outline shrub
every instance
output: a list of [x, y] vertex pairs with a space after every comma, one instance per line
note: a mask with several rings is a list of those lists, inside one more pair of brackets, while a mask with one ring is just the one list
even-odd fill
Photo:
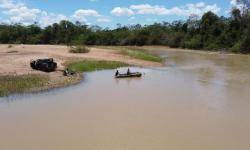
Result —
[[194, 49], [198, 49], [202, 47], [201, 37], [200, 36], [196, 36], [192, 38], [190, 38], [192, 39], [186, 42], [185, 43], [185, 47], [187, 48]]
[[184, 35], [180, 33], [175, 33], [177, 34], [173, 34], [170, 38], [168, 42], [168, 44], [169, 46], [174, 48], [179, 47], [180, 47], [182, 42], [183, 42]]
[[240, 49], [241, 47], [241, 52], [244, 53], [250, 53], [250, 34], [249, 36], [250, 32], [249, 30], [249, 32], [245, 34], [242, 41], [241, 45]]
[[216, 50], [220, 49], [220, 47], [216, 42], [215, 44], [214, 42], [209, 44], [204, 48], [207, 50]]
[[85, 46], [81, 45], [77, 45], [79, 46], [71, 46], [70, 51], [68, 52], [73, 53], [87, 53], [91, 50]]
[[242, 42], [238, 41], [240, 42], [235, 43], [233, 47], [232, 48], [232, 52], [239, 53], [240, 53], [241, 49]]
[[236, 43], [235, 44], [232, 48], [233, 53], [234, 52], [241, 53], [250, 53], [250, 31], [246, 32], [242, 35], [242, 40], [241, 40]]

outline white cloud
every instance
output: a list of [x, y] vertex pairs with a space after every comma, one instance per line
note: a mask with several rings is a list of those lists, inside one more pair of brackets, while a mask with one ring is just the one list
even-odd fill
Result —
[[132, 5], [131, 4], [130, 9], [135, 10], [137, 14], [153, 14], [160, 15], [164, 15], [169, 13], [169, 10], [162, 6], [157, 6], [159, 5], [152, 6], [148, 4], [143, 4], [139, 5]]
[[242, 4], [238, 4], [237, 1], [238, 0], [231, 0], [230, 3], [232, 7], [237, 7], [235, 8], [242, 9], [244, 6]]
[[39, 9], [31, 8], [27, 7], [24, 3], [15, 3], [14, 1], [10, 0], [0, 0], [0, 8], [2, 8], [4, 10], [1, 12], [9, 17], [6, 21], [5, 19], [4, 22], [11, 23], [21, 23], [25, 25], [29, 25], [34, 23], [35, 22], [39, 23], [42, 26], [46, 26], [53, 23], [58, 22], [62, 20], [67, 20], [69, 19], [65, 16], [61, 14], [55, 14], [46, 12]]
[[111, 22], [111, 19], [103, 17], [104, 18], [97, 18], [96, 21], [99, 22]]
[[97, 12], [94, 10], [89, 9], [85, 10], [83, 9], [79, 9], [78, 11], [77, 9], [71, 17], [76, 20], [82, 22], [87, 22], [87, 21], [86, 17], [91, 16], [99, 16], [98, 12]]
[[77, 18], [85, 17], [89, 17], [87, 16], [94, 17], [100, 17], [101, 16], [96, 10], [90, 9], [78, 9], [80, 10], [76, 10], [73, 15], [73, 17], [79, 19]]
[[110, 13], [113, 15], [118, 16], [130, 16], [134, 15], [134, 13], [131, 9], [127, 8], [116, 7], [114, 8], [113, 9]]
[[95, 17], [97, 22], [110, 22], [111, 20], [107, 17], [104, 16], [100, 14], [95, 10], [91, 9], [80, 9], [76, 11], [75, 11], [73, 15], [72, 16], [73, 19], [81, 22], [85, 22], [86, 24], [87, 20], [86, 17]]
[[96, 10], [90, 9], [81, 9], [77, 10], [69, 17], [66, 16], [62, 14], [58, 14], [50, 13], [46, 11], [34, 8], [29, 7], [23, 3], [17, 3], [12, 0], [0, 0], [0, 7], [2, 11], [2, 13], [6, 15], [9, 19], [1, 20], [1, 22], [12, 23], [21, 23], [25, 25], [29, 25], [34, 23], [35, 21], [43, 27], [56, 23], [60, 22], [62, 20], [67, 20], [85, 22], [83, 23], [89, 24], [88, 20], [87, 22], [87, 17], [95, 17], [97, 22], [108, 22], [112, 21], [108, 18], [99, 14]]
[[232, 6], [236, 6], [237, 4], [237, 0], [231, 0], [230, 3]]
[[226, 15], [229, 15], [231, 12], [233, 8], [237, 8], [241, 10], [243, 9], [243, 5], [242, 4], [238, 4], [237, 1], [238, 0], [231, 0], [230, 3], [231, 6], [224, 12]]
[[196, 14], [200, 16], [206, 12], [211, 11], [215, 13], [217, 13], [221, 10], [220, 9], [217, 5], [218, 4], [208, 5], [207, 5], [203, 2], [198, 2], [200, 3], [192, 4], [188, 4], [184, 6], [178, 7], [166, 8], [165, 6], [155, 5], [146, 4], [132, 5], [128, 8], [115, 7], [110, 13], [116, 16], [131, 16], [135, 14], [148, 15], [170, 15], [185, 16], [189, 16], [193, 14]]

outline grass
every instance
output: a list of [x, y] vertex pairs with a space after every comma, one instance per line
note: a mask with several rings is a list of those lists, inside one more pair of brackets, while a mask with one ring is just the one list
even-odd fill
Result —
[[107, 69], [115, 69], [120, 67], [129, 66], [126, 64], [121, 62], [111, 61], [106, 61], [90, 60], [82, 60], [84, 61], [80, 61], [72, 62], [67, 65], [69, 69], [74, 71], [81, 72], [86, 72], [98, 70]]
[[161, 57], [153, 55], [143, 51], [139, 50], [132, 50], [128, 49], [126, 50], [122, 50], [122, 54], [123, 52], [124, 54], [134, 58], [145, 60], [149, 61], [158, 62], [162, 62], [163, 60]]
[[9, 76], [0, 76], [0, 96], [4, 96], [8, 95], [12, 93], [18, 93], [27, 91], [31, 90], [35, 88], [40, 88], [38, 87], [44, 86], [44, 85], [48, 79], [48, 77], [46, 76], [38, 75], [32, 74], [34, 75], [27, 75]]
[[163, 58], [159, 56], [152, 54], [140, 48], [130, 47], [114, 46], [97, 46], [97, 47], [106, 49], [119, 50], [121, 54], [123, 54], [129, 56], [133, 58], [149, 61], [158, 62], [162, 62], [163, 60]]
[[69, 51], [71, 53], [87, 53], [91, 50], [85, 46], [81, 45], [77, 45], [79, 46], [72, 46]]

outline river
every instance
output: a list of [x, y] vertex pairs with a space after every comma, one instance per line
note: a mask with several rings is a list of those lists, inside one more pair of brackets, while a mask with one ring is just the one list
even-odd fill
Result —
[[[199, 53], [187, 51], [155, 50], [154, 52], [166, 57], [165, 66], [157, 68], [131, 68], [131, 71], [140, 71], [144, 73], [141, 79], [113, 79], [115, 70], [98, 71], [85, 74], [85, 79], [80, 85], [40, 93], [17, 95], [12, 95], [8, 97], [0, 98], [0, 150], [250, 150], [250, 56], [245, 55], [229, 55], [209, 53]], [[125, 72], [126, 68], [120, 70]]]

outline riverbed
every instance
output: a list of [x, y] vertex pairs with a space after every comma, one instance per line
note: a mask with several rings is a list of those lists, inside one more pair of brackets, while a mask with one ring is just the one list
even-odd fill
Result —
[[[142, 78], [126, 79], [114, 79], [115, 70], [107, 70], [85, 73], [83, 82], [74, 86], [46, 92], [14, 95], [0, 99], [0, 150], [81, 150], [158, 150], [237, 150], [250, 150], [250, 55], [234, 55], [222, 54], [158, 49], [153, 51], [167, 58], [164, 67], [146, 68], [131, 68], [131, 71], [139, 71], [143, 73]], [[121, 68], [120, 72], [125, 72], [127, 68]]]

